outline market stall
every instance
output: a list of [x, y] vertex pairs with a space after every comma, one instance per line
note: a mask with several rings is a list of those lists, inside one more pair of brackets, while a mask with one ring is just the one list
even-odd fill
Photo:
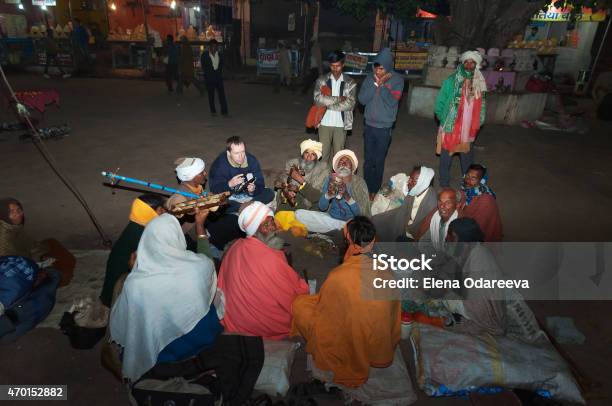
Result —
[[30, 32], [31, 26], [36, 25], [45, 21], [44, 11], [38, 6], [33, 6], [27, 3], [27, 8], [20, 2], [13, 3], [0, 3], [0, 61], [3, 65], [24, 66], [30, 65], [36, 61], [34, 42]]
[[108, 39], [112, 52], [113, 68], [129, 68], [160, 73], [164, 71], [164, 44], [168, 35], [172, 35], [177, 44], [183, 36], [187, 37], [194, 49], [194, 60], [197, 55], [196, 66], [199, 66], [199, 57], [206, 42], [214, 38], [222, 45], [224, 37], [221, 27], [211, 25], [211, 4], [207, 2], [181, 2], [162, 0], [111, 0], [109, 7], [109, 21], [110, 29]]

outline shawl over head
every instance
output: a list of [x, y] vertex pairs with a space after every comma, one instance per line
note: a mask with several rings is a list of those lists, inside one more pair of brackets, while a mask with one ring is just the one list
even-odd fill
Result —
[[132, 204], [130, 213], [129, 220], [142, 226], [146, 226], [151, 220], [158, 216], [158, 214], [153, 208], [143, 201], [139, 199], [135, 199]]
[[10, 198], [4, 198], [0, 199], [0, 220], [5, 222], [10, 223], [9, 216], [9, 205], [11, 204], [15, 204], [21, 207], [22, 207], [21, 203], [17, 200], [9, 197]]
[[416, 184], [412, 189], [407, 192], [407, 195], [412, 196], [418, 196], [424, 192], [430, 185], [433, 178], [435, 174], [434, 170], [425, 166], [421, 166], [420, 171], [419, 178]]
[[15, 225], [10, 222], [9, 217], [9, 204], [15, 204], [21, 207], [21, 203], [17, 200], [13, 198], [0, 199], [0, 256], [9, 256], [7, 255], [30, 257], [39, 254], [43, 254], [42, 249], [31, 239], [30, 239], [25, 231], [24, 224]]
[[170, 214], [164, 214], [149, 222], [139, 243], [137, 261], [133, 270], [127, 277], [122, 291], [112, 309], [110, 324], [111, 339], [124, 348], [124, 354], [122, 370], [124, 376], [135, 381], [154, 366], [160, 353], [168, 344], [191, 331], [202, 318], [206, 316], [215, 297], [217, 280], [212, 260], [201, 254], [196, 254], [186, 250], [186, 241], [178, 220]]

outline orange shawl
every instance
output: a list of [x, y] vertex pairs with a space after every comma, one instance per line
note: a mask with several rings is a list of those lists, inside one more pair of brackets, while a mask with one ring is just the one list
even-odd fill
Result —
[[387, 367], [392, 363], [395, 347], [400, 339], [400, 303], [396, 300], [367, 300], [363, 298], [361, 277], [362, 269], [368, 281], [364, 281], [364, 288], [371, 285], [372, 278], [376, 276], [370, 265], [370, 259], [364, 255], [346, 255], [344, 263], [331, 271], [321, 288], [319, 294], [298, 296], [293, 303], [293, 320], [291, 336], [300, 335], [307, 341], [306, 351], [312, 355], [317, 368], [333, 372], [335, 383], [350, 387], [358, 387], [368, 380], [369, 367]]
[[231, 246], [223, 259], [218, 279], [218, 288], [223, 292], [225, 299], [225, 315], [221, 322], [227, 331], [262, 337], [268, 339], [283, 339], [288, 335], [291, 325], [291, 305], [296, 296], [308, 293], [308, 284], [289, 266], [283, 252], [269, 247], [255, 237], [247, 237], [237, 241]]

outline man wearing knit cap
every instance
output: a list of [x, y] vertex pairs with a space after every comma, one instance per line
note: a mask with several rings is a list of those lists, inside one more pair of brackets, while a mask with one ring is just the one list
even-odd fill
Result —
[[404, 191], [405, 197], [404, 201], [400, 207], [391, 210], [372, 217], [372, 221], [376, 227], [377, 233], [377, 241], [382, 242], [411, 241], [414, 240], [414, 236], [418, 230], [421, 223], [431, 211], [435, 209], [437, 205], [437, 200], [436, 193], [433, 187], [434, 170], [425, 166], [415, 166], [410, 173], [406, 187]]
[[[199, 195], [203, 195], [207, 179], [207, 175], [205, 162], [200, 158], [189, 158], [180, 158], [175, 161], [176, 169], [175, 167], [176, 176], [180, 183], [178, 190]], [[221, 209], [216, 212], [211, 212], [208, 217], [206, 223], [206, 227], [210, 236], [210, 243], [221, 251], [227, 243], [242, 236], [243, 234], [238, 226], [236, 215], [226, 213]], [[185, 215], [179, 220], [186, 237], [188, 248], [195, 251], [195, 215]], [[169, 211], [176, 204], [193, 199], [180, 194], [173, 194], [168, 200], [166, 206]]]
[[222, 322], [227, 332], [258, 336], [270, 339], [283, 339], [288, 335], [291, 325], [291, 305], [296, 296], [308, 293], [308, 284], [291, 268], [282, 249], [283, 240], [277, 237], [277, 229], [272, 210], [262, 203], [256, 201], [247, 204], [241, 208], [238, 223], [247, 236], [235, 242], [227, 251], [221, 264], [218, 281], [218, 287], [225, 299], [225, 313]]
[[[296, 206], [289, 204], [284, 196], [282, 191], [278, 193], [278, 211], [304, 209], [309, 209], [318, 202], [322, 192], [324, 183], [330, 172], [327, 163], [321, 159], [323, 146], [320, 142], [310, 139], [306, 139], [300, 145], [300, 157], [288, 160], [285, 165], [285, 172], [297, 191], [287, 191], [295, 200]], [[287, 179], [286, 177], [280, 181], [284, 183]]]
[[460, 158], [462, 174], [464, 176], [474, 159], [474, 154], [471, 146], [485, 120], [485, 97], [487, 89], [484, 77], [480, 71], [481, 55], [476, 51], [467, 51], [461, 55], [459, 64], [455, 73], [451, 74], [443, 83], [436, 100], [435, 109], [435, 114], [440, 123], [437, 137], [436, 154], [440, 154], [440, 187], [448, 187], [450, 183], [450, 171], [453, 155], [458, 154]]
[[374, 71], [372, 75], [368, 75], [361, 86], [358, 98], [361, 104], [365, 105], [364, 152], [364, 175], [372, 200], [381, 187], [384, 171], [385, 160], [391, 141], [392, 128], [396, 120], [398, 108], [404, 85], [404, 79], [393, 71], [393, 56], [389, 48], [384, 48], [376, 57], [374, 61]]
[[296, 210], [296, 219], [305, 225], [309, 231], [323, 233], [342, 228], [347, 221], [357, 215], [370, 216], [370, 204], [367, 186], [363, 178], [355, 174], [358, 166], [358, 159], [352, 150], [341, 150], [333, 157], [333, 172], [325, 181], [322, 188], [323, 191], [319, 199], [318, 206], [320, 212], [315, 211], [301, 210]]

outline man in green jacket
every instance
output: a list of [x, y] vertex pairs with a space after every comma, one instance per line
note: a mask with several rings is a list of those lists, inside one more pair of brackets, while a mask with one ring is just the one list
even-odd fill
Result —
[[450, 182], [450, 169], [452, 161], [452, 155], [459, 154], [461, 163], [462, 174], [464, 175], [474, 160], [474, 154], [470, 144], [474, 142], [480, 128], [484, 122], [485, 114], [485, 97], [487, 89], [485, 80], [480, 70], [482, 58], [477, 51], [467, 51], [461, 55], [459, 64], [455, 73], [451, 74], [443, 83], [436, 100], [435, 113], [440, 122], [437, 139], [436, 154], [440, 154], [440, 163], [439, 170], [441, 187], [448, 187]]

